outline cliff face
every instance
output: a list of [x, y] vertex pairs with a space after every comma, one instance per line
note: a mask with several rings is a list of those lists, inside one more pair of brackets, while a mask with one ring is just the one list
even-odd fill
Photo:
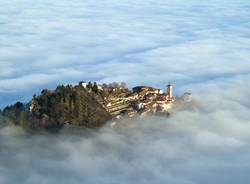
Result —
[[33, 97], [27, 106], [19, 102], [14, 105], [5, 108], [2, 113], [5, 117], [9, 117], [15, 124], [20, 125], [24, 127], [31, 128], [45, 128], [51, 130], [55, 130], [67, 125], [87, 127], [97, 127], [102, 125], [111, 118], [110, 113], [105, 109], [101, 103], [103, 99], [101, 95], [97, 93], [91, 92], [87, 89], [79, 86], [74, 87], [70, 86], [58, 86], [56, 90], [52, 91], [47, 90], [43, 90], [41, 95]]

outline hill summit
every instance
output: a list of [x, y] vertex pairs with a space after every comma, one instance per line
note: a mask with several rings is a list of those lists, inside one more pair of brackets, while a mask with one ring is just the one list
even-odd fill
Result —
[[[101, 126], [110, 120], [117, 120], [126, 117], [143, 116], [145, 115], [159, 113], [169, 115], [169, 111], [174, 105], [176, 101], [180, 100], [173, 96], [173, 86], [169, 83], [165, 93], [163, 90], [147, 86], [137, 86], [129, 90], [124, 83], [99, 84], [90, 82], [86, 83], [82, 80], [78, 85], [74, 86], [70, 85], [64, 86], [62, 85], [53, 90], [44, 89], [39, 96], [34, 95], [31, 101], [26, 104], [19, 102], [3, 109], [2, 115], [9, 118], [17, 125], [27, 128], [35, 129], [38, 128], [44, 128], [50, 130], [57, 130], [65, 126], [72, 126], [92, 128]], [[181, 99], [187, 101], [191, 98], [191, 94], [186, 92]]]

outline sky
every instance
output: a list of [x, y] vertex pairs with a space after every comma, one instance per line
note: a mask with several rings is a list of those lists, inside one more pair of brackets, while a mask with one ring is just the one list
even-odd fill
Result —
[[[91, 132], [89, 137], [81, 135], [64, 132], [56, 136], [39, 135], [32, 138], [17, 127], [5, 127], [0, 130], [0, 183], [14, 184], [19, 183], [34, 183], [51, 184], [57, 182], [77, 184], [82, 182], [89, 183], [166, 183], [177, 184], [248, 183], [250, 179], [247, 172], [249, 168], [250, 118], [250, 87], [250, 2], [246, 0], [209, 0], [205, 1], [191, 0], [123, 0], [119, 1], [111, 0], [96, 1], [86, 0], [56, 0], [52, 1], [46, 0], [0, 0], [0, 108], [18, 101], [27, 102], [34, 93], [39, 94], [43, 88], [53, 89], [60, 84], [77, 84], [80, 80], [102, 82], [124, 81], [131, 87], [138, 85], [151, 85], [164, 89], [169, 80], [174, 84], [174, 95], [180, 95], [187, 90], [193, 92], [193, 101], [186, 107], [177, 111], [168, 119], [153, 117], [140, 120], [132, 120], [112, 128], [108, 125], [98, 132]], [[10, 176], [14, 173], [15, 177]]]

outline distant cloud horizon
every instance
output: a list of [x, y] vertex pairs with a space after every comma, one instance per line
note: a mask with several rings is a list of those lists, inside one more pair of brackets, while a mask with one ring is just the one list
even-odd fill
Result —
[[249, 19], [249, 4], [245, 1], [211, 1], [201, 2], [196, 0], [188, 1], [157, 1], [153, 3], [139, 0], [132, 2], [124, 1], [116, 2], [111, 0], [100, 2], [74, 0], [70, 2], [66, 1], [38, 1], [31, 3], [25, 0], [8, 2], [4, 0], [0, 2], [0, 27], [0, 107], [19, 101], [28, 101], [34, 93], [38, 93], [44, 88], [54, 88], [59, 84], [76, 83], [81, 80], [103, 82], [124, 81], [130, 86], [145, 84], [162, 87], [169, 81], [173, 81], [178, 88], [184, 88], [187, 83], [200, 83], [204, 81], [244, 74], [250, 72], [249, 63], [250, 54]]
[[157, 0], [153, 1], [137, 0], [132, 1], [124, 0], [119, 1], [111, 0], [96, 1], [86, 0], [59, 1], [39, 0], [31, 2], [27, 0], [1, 0], [0, 5], [0, 108], [18, 101], [27, 102], [34, 93], [38, 94], [44, 88], [52, 89], [61, 84], [75, 84], [82, 80], [104, 83], [125, 81], [129, 87], [144, 84], [164, 88], [169, 81], [173, 82], [175, 95], [179, 95], [186, 91], [192, 91], [194, 99], [191, 104], [166, 119], [152, 117], [140, 120], [134, 120], [113, 129], [105, 127], [92, 137], [74, 135], [63, 132], [56, 137], [38, 135], [31, 138], [17, 127], [0, 128], [0, 183], [12, 184], [21, 183], [30, 184], [42, 182], [43, 184], [66, 183], [78, 184], [83, 182], [88, 183], [129, 183], [214, 184], [244, 184], [250, 182], [249, 172], [250, 118], [249, 112], [250, 108], [250, 51], [250, 2], [245, 0], [209, 0], [205, 1], [195, 0]]

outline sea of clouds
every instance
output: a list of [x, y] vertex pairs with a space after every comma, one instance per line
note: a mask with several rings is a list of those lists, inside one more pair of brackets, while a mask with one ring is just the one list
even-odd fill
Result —
[[141, 84], [152, 85], [163, 88], [171, 80], [174, 85], [174, 94], [179, 95], [186, 91], [193, 91], [193, 102], [173, 113], [170, 118], [155, 117], [133, 120], [126, 120], [112, 128], [108, 125], [97, 131], [88, 131], [64, 130], [56, 135], [45, 134], [31, 135], [17, 127], [5, 126], [0, 129], [0, 183], [7, 184], [23, 183], [28, 184], [38, 183], [45, 184], [63, 183], [67, 184], [92, 183], [125, 183], [214, 184], [244, 184], [250, 182], [249, 172], [250, 166], [250, 87], [250, 2], [246, 0], [209, 0], [205, 1], [191, 0], [148, 0], [122, 1], [108, 0], [98, 1], [85, 0], [60, 1], [38, 0], [33, 1], [25, 0], [0, 0], [0, 107], [19, 101], [28, 101], [34, 93], [38, 93], [44, 88], [53, 88], [59, 84], [75, 84], [80, 80], [104, 82], [125, 81], [130, 87]]

